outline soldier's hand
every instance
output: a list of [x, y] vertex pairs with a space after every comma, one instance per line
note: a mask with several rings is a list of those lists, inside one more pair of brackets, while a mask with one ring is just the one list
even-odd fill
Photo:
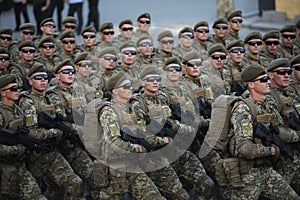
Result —
[[[275, 145], [271, 145], [271, 149], [272, 155], [274, 155], [277, 159], [280, 155], [280, 151], [279, 147], [278, 147]], [[274, 149], [274, 154], [273, 152]]]
[[17, 147], [18, 157], [22, 157], [24, 155], [26, 148], [26, 147], [21, 144], [16, 145]]
[[163, 137], [165, 144], [169, 144], [170, 142], [170, 138], [168, 137]]

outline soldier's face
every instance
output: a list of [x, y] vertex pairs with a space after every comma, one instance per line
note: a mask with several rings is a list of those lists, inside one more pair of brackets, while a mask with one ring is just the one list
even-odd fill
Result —
[[295, 64], [293, 67], [294, 80], [296, 83], [300, 83], [300, 62], [299, 64]]
[[270, 71], [270, 77], [272, 80], [272, 86], [276, 88], [283, 88], [281, 89], [288, 87], [290, 83], [290, 79], [292, 71], [291, 68], [287, 67], [277, 67], [279, 68], [275, 68], [271, 73]]
[[285, 32], [281, 33], [281, 40], [284, 45], [288, 47], [292, 47], [294, 42], [296, 39], [296, 33], [294, 32]]
[[142, 55], [148, 56], [152, 55], [153, 49], [154, 49], [153, 44], [153, 43], [150, 39], [147, 39], [140, 41], [138, 46], [137, 49]]
[[214, 26], [216, 27], [212, 29], [214, 30], [216, 36], [220, 38], [224, 38], [226, 35], [228, 31], [228, 25], [226, 24], [218, 24]]
[[234, 63], [238, 63], [242, 62], [243, 59], [245, 54], [245, 49], [242, 47], [234, 47], [230, 49], [228, 54], [230, 58]]
[[256, 78], [257, 79], [253, 82], [249, 82], [248, 84], [248, 88], [250, 88], [250, 92], [251, 91], [259, 95], [265, 95], [269, 93], [270, 92], [270, 88], [271, 82], [269, 78], [266, 82], [264, 81], [260, 81], [263, 80], [267, 77], [269, 76], [266, 74], [264, 75], [262, 75]]
[[138, 26], [141, 30], [148, 31], [149, 27], [150, 29], [151, 24], [151, 20], [147, 18], [140, 18], [138, 22], [137, 23]]
[[201, 71], [202, 67], [202, 63], [201, 59], [191, 59], [193, 60], [189, 60], [189, 62], [187, 62], [184, 66], [184, 68], [186, 72], [188, 77], [196, 77], [200, 76]]
[[0, 34], [0, 42], [1, 46], [6, 47], [7, 47], [11, 44], [12, 40], [12, 35], [6, 34]]
[[39, 72], [32, 74], [32, 75], [29, 80], [29, 84], [32, 86], [32, 90], [34, 91], [38, 91], [41, 92], [45, 91], [45, 90], [48, 85], [48, 77], [46, 72]]
[[63, 38], [61, 44], [61, 45], [64, 50], [64, 51], [68, 52], [72, 52], [76, 45], [76, 43], [75, 38], [71, 37], [72, 38]]
[[133, 26], [130, 24], [124, 24], [120, 29], [119, 31], [123, 37], [127, 38], [131, 38], [133, 34]]
[[264, 42], [266, 51], [271, 54], [275, 54], [277, 51], [279, 44], [279, 40], [275, 38], [269, 38]]
[[0, 54], [0, 69], [6, 69], [8, 67], [9, 63], [9, 55], [7, 54]]
[[158, 44], [161, 49], [166, 52], [171, 52], [173, 48], [174, 44], [174, 38], [172, 37], [163, 37], [159, 42]]
[[33, 61], [34, 58], [36, 54], [36, 49], [33, 47], [23, 47], [20, 51], [20, 55], [24, 61], [30, 62]]
[[84, 45], [90, 47], [94, 46], [94, 45], [97, 40], [96, 34], [93, 32], [85, 32], [82, 37], [83, 39]]
[[11, 91], [10, 87], [11, 88], [13, 88], [17, 86], [17, 84], [15, 83], [11, 83], [5, 86], [6, 87], [1, 88], [1, 97], [7, 99], [7, 100], [16, 101], [19, 99], [19, 95], [20, 89], [17, 89], [17, 91], [13, 90]]
[[213, 52], [210, 56], [210, 58], [209, 58], [212, 65], [217, 68], [219, 69], [223, 67], [226, 62], [226, 54], [223, 52]]
[[43, 43], [40, 47], [39, 49], [42, 55], [46, 57], [51, 57], [55, 51], [56, 49], [56, 47], [54, 43], [50, 42], [49, 43], [47, 42], [45, 43]]
[[81, 76], [82, 77], [86, 77], [86, 78], [90, 76], [92, 68], [92, 62], [87, 60], [82, 60], [84, 61], [79, 61], [81, 62], [77, 63], [75, 67], [76, 67], [77, 75]]
[[101, 66], [102, 67], [106, 69], [114, 69], [117, 59], [115, 55], [111, 54], [107, 53], [109, 54], [105, 54], [97, 60], [99, 61], [99, 62]]
[[20, 33], [22, 40], [24, 40], [31, 41], [34, 37], [34, 31], [27, 29], [25, 29], [20, 32]]
[[179, 78], [182, 74], [182, 70], [180, 65], [175, 64], [171, 64], [167, 66], [166, 66], [164, 70], [164, 74], [165, 74], [168, 81], [173, 82], [177, 82]]
[[204, 41], [208, 39], [209, 33], [209, 28], [205, 26], [201, 26], [197, 27], [197, 28], [194, 33], [196, 38], [200, 40], [200, 41]]
[[123, 63], [127, 65], [130, 65], [134, 63], [137, 57], [137, 52], [135, 48], [133, 47], [129, 47], [122, 49], [121, 54], [121, 58]]
[[53, 35], [55, 30], [55, 24], [52, 22], [47, 22], [42, 26], [40, 27], [42, 28], [40, 28], [44, 35]]
[[158, 75], [149, 74], [145, 76], [142, 81], [142, 85], [144, 86], [144, 90], [146, 94], [151, 95], [152, 95], [158, 90], [161, 79], [162, 78]]
[[115, 33], [113, 29], [104, 29], [101, 33], [100, 31], [100, 35], [103, 41], [105, 41], [112, 42], [114, 38], [114, 35]]
[[192, 43], [193, 45], [194, 39], [193, 40], [194, 36], [193, 33], [187, 32], [186, 33], [182, 33], [181, 37], [179, 39], [180, 44], [184, 47], [187, 48], [191, 47]]
[[242, 25], [242, 21], [239, 21], [243, 19], [240, 17], [234, 17], [229, 21], [229, 25], [231, 29], [235, 31], [239, 31], [241, 29]]
[[[73, 67], [71, 66], [63, 66], [59, 71], [57, 75], [56, 73], [56, 78], [58, 79], [60, 84], [65, 85], [71, 85], [74, 81], [74, 76], [75, 71]], [[74, 73], [72, 73], [73, 71]]]
[[65, 23], [62, 28], [64, 32], [65, 31], [75, 31], [76, 29], [76, 24], [72, 23]]
[[262, 46], [262, 40], [258, 39], [254, 39], [250, 40], [247, 42], [245, 46], [247, 47], [248, 51], [252, 53], [253, 54], [258, 54]]
[[114, 99], [117, 101], [119, 101], [126, 100], [126, 101], [132, 97], [132, 90], [133, 88], [130, 81], [128, 80], [126, 80], [122, 82], [118, 87], [119, 88], [113, 89], [114, 96], [115, 95]]

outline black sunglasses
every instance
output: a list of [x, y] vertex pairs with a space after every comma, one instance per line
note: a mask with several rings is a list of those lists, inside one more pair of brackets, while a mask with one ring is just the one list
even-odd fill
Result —
[[21, 49], [21, 52], [24, 53], [30, 53], [31, 54], [36, 52], [36, 50], [34, 49]]
[[75, 42], [75, 40], [62, 40], [62, 43], [65, 44], [74, 44]]
[[117, 61], [117, 57], [113, 56], [103, 56], [102, 58], [107, 61], [111, 61], [112, 59], [113, 62]]
[[196, 32], [201, 33], [209, 33], [209, 29], [197, 29]]
[[273, 46], [279, 45], [279, 41], [265, 41], [265, 44], [270, 46], [273, 45], [275, 45]]
[[121, 54], [130, 55], [128, 54], [132, 55], [136, 55], [138, 53], [134, 50], [125, 50], [121, 52], [123, 53]]
[[145, 47], [149, 46], [149, 47], [153, 46], [153, 43], [151, 42], [142, 42], [144, 43], [140, 43], [139, 46], [141, 47]]
[[115, 88], [115, 89], [119, 88], [128, 89], [132, 89], [133, 87], [132, 88], [132, 84], [133, 83], [129, 82], [125, 84]]
[[78, 66], [81, 67], [85, 68], [88, 67], [92, 67], [92, 62], [81, 62], [83, 63], [79, 63]]
[[116, 33], [113, 31], [106, 31], [102, 32], [104, 35], [114, 35]]
[[87, 34], [83, 35], [83, 38], [86, 39], [92, 39], [96, 37], [96, 35], [94, 34]]
[[128, 27], [130, 28], [123, 28], [120, 30], [125, 31], [133, 31], [133, 27]]
[[65, 28], [70, 29], [76, 29], [76, 26], [72, 25], [65, 25], [64, 24]]
[[142, 24], [150, 24], [152, 22], [149, 20], [140, 20], [138, 21]]
[[150, 77], [143, 79], [144, 81], [149, 82], [156, 82], [154, 81], [159, 82], [161, 81], [161, 77], [159, 76], [154, 76]]
[[190, 34], [184, 34], [186, 35], [181, 35], [181, 38], [188, 39], [194, 39], [194, 35]]
[[0, 60], [3, 60], [8, 61], [9, 60], [9, 56], [3, 56], [5, 55], [1, 56], [0, 55]]
[[59, 73], [65, 74], [69, 74], [70, 73], [75, 74], [75, 70], [73, 69], [63, 69], [65, 70], [61, 70]]
[[7, 91], [8, 90], [12, 92], [16, 92], [16, 91], [20, 90], [20, 86], [19, 85], [15, 85], [9, 88], [4, 89], [1, 91]]
[[178, 72], [182, 71], [182, 70], [181, 66], [172, 66], [164, 68], [164, 71], [171, 72], [175, 71], [174, 70]]
[[285, 74], [291, 75], [292, 74], [292, 70], [290, 69], [283, 69], [279, 70], [276, 70], [271, 72], [278, 74], [279, 75], [287, 75]]
[[42, 48], [47, 49], [47, 48], [51, 49], [55, 47], [55, 45], [53, 44], [41, 44], [40, 48]]
[[186, 65], [187, 67], [191, 67], [192, 68], [196, 66], [196, 67], [200, 67], [202, 64], [202, 62], [187, 62]]
[[245, 49], [243, 48], [235, 48], [231, 50], [230, 49], [230, 53], [245, 53]]
[[174, 44], [174, 40], [161, 40], [159, 41], [163, 44]]
[[48, 75], [46, 74], [41, 74], [34, 76], [30, 79], [37, 80], [43, 80], [41, 79], [47, 80], [48, 79]]
[[3, 40], [11, 41], [12, 39], [12, 37], [8, 36], [0, 36], [0, 39]]
[[214, 26], [215, 29], [220, 30], [227, 30], [228, 28], [228, 26], [223, 26], [218, 25]]
[[226, 55], [222, 54], [214, 54], [216, 55], [211, 55], [211, 58], [214, 60], [220, 60], [218, 59], [225, 60], [226, 59]]
[[34, 32], [32, 31], [23, 31], [21, 32], [25, 35], [34, 35]]
[[296, 34], [282, 34], [282, 37], [288, 39], [288, 38], [293, 39], [297, 38], [296, 37]]
[[235, 23], [242, 23], [243, 21], [243, 19], [233, 19], [231, 20], [230, 21], [230, 22]]
[[271, 78], [267, 75], [265, 76], [261, 77], [263, 78], [256, 79], [250, 82], [260, 81], [261, 83], [265, 83], [269, 81], [270, 79]]
[[259, 46], [262, 45], [262, 41], [254, 41], [246, 43], [250, 46], [255, 46], [255, 45]]
[[53, 24], [44, 24], [43, 26], [51, 28], [55, 28], [57, 27]]
[[300, 65], [296, 66], [293, 67], [296, 71], [300, 71]]

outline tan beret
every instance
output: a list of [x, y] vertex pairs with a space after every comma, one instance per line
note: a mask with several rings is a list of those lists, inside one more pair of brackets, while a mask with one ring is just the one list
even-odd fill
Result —
[[0, 47], [0, 54], [6, 54], [10, 56], [10, 54], [8, 50], [6, 49], [8, 48]]
[[147, 65], [149, 66], [145, 66], [141, 71], [140, 74], [140, 78], [143, 79], [146, 75], [151, 74], [157, 74], [159, 75], [160, 73], [157, 67], [151, 65]]
[[73, 31], [65, 31], [59, 35], [58, 38], [61, 40], [65, 38], [75, 38], [75, 35]]
[[19, 29], [22, 31], [25, 30], [30, 30], [35, 31], [35, 25], [30, 23], [23, 23], [25, 24], [20, 25]]
[[244, 82], [249, 82], [253, 81], [258, 77], [264, 74], [266, 74], [266, 70], [262, 66], [254, 64], [250, 64], [252, 65], [248, 65], [241, 73], [241, 80]]
[[280, 33], [287, 32], [296, 32], [296, 25], [294, 24], [288, 24], [284, 25], [280, 30]]
[[233, 47], [244, 47], [244, 44], [242, 40], [234, 40], [232, 41], [226, 45], [226, 49], [229, 50]]
[[54, 43], [55, 45], [55, 41], [53, 37], [51, 36], [45, 36], [44, 38], [43, 36], [38, 45], [38, 48], [40, 48], [40, 46], [44, 43]]
[[94, 26], [92, 25], [88, 26], [87, 26], [81, 31], [81, 35], [82, 35], [86, 32], [90, 32], [97, 33], [97, 32]]
[[76, 64], [81, 61], [84, 60], [91, 60], [91, 54], [88, 52], [83, 52], [81, 53], [75, 58], [74, 63]]
[[300, 64], [300, 55], [298, 55], [294, 57], [293, 58], [291, 61], [290, 59], [290, 65], [293, 66], [297, 64]]
[[229, 21], [234, 17], [242, 17], [242, 11], [240, 10], [234, 10], [228, 14], [227, 19]]
[[270, 38], [279, 39], [279, 32], [276, 30], [271, 30], [267, 32], [263, 35], [262, 40], [265, 41]]
[[214, 28], [216, 25], [221, 24], [228, 24], [228, 21], [224, 18], [219, 18], [215, 20], [212, 27]]
[[203, 26], [204, 26], [208, 28], [209, 26], [207, 21], [201, 21], [197, 22], [194, 26], [194, 32], [198, 27]]
[[148, 18], [150, 21], [151, 19], [150, 13], [144, 13], [138, 16], [137, 21], [139, 21], [139, 19], [144, 18]]
[[167, 37], [172, 37], [173, 38], [174, 37], [173, 33], [169, 30], [164, 30], [166, 31], [163, 31], [158, 34], [157, 41], [160, 41], [162, 38]]
[[104, 48], [99, 51], [97, 56], [98, 58], [101, 57], [106, 54], [111, 54], [116, 56], [117, 55], [117, 51], [116, 51], [115, 47], [106, 47]]
[[132, 47], [136, 48], [136, 47], [134, 43], [135, 42], [129, 41], [127, 42], [126, 42], [120, 46], [119, 51], [120, 49], [120, 53], [124, 48]]
[[182, 61], [183, 59], [183, 63], [185, 63], [193, 59], [201, 59], [201, 54], [200, 56], [199, 52], [195, 51], [191, 51], [185, 54], [184, 55]]
[[24, 40], [26, 41], [22, 41], [18, 46], [18, 50], [20, 51], [23, 47], [32, 47], [36, 48], [35, 45], [36, 44], [32, 41]]
[[41, 72], [47, 72], [47, 70], [45, 66], [41, 63], [36, 62], [30, 69], [27, 75], [27, 79], [31, 79], [30, 78], [34, 73]]
[[280, 58], [272, 60], [267, 69], [267, 71], [269, 71], [270, 72], [279, 67], [290, 67], [289, 62], [290, 61], [286, 58]]
[[136, 43], [137, 48], [138, 47], [140, 42], [144, 40], [148, 39], [152, 41], [152, 38], [148, 35], [144, 35], [139, 38], [138, 39]]
[[53, 18], [47, 18], [41, 21], [43, 22], [40, 23], [40, 27], [44, 25], [45, 23], [49, 22], [53, 22], [54, 23], [55, 22]]
[[216, 44], [215, 44], [211, 46], [210, 47], [208, 51], [209, 56], [210, 55], [215, 52], [222, 52], [227, 53], [227, 51], [224, 46], [224, 45], [218, 43]]
[[193, 34], [193, 29], [190, 27], [185, 27], [181, 29], [178, 34], [178, 38], [180, 38], [183, 33], [187, 33], [188, 32]]
[[113, 23], [109, 22], [106, 22], [102, 24], [99, 29], [100, 31], [101, 32], [102, 32], [106, 29], [113, 29]]
[[74, 65], [70, 59], [67, 59], [63, 61], [58, 64], [55, 69], [54, 73], [57, 74], [62, 67], [67, 66], [72, 66], [74, 69]]
[[16, 76], [12, 74], [8, 74], [0, 76], [0, 88], [2, 88], [11, 83], [16, 83]]
[[247, 42], [253, 39], [262, 39], [262, 36], [260, 32], [252, 32], [247, 35], [246, 36], [244, 39], [244, 43], [246, 44]]
[[122, 72], [123, 71], [119, 71], [115, 73], [113, 73], [113, 74], [109, 79], [107, 82], [107, 90], [111, 91], [112, 90], [115, 88], [116, 88], [121, 85], [122, 82], [126, 80], [130, 80], [129, 79], [126, 73]]
[[75, 17], [71, 16], [67, 16], [67, 17], [63, 19], [62, 24], [71, 23], [76, 24], [77, 23], [77, 19]]
[[3, 34], [12, 35], [13, 30], [11, 28], [7, 27], [2, 27], [4, 28], [0, 28], [0, 34]]
[[177, 64], [181, 66], [180, 61], [175, 57], [171, 57], [169, 58], [164, 62], [164, 66], [163, 69], [166, 69], [164, 68], [171, 64]]
[[124, 24], [128, 24], [133, 25], [133, 24], [132, 20], [128, 19], [124, 19], [126, 20], [122, 20], [119, 24], [119, 28], [121, 28]]

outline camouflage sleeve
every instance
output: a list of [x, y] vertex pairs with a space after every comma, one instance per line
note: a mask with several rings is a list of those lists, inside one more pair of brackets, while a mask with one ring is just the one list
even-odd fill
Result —
[[103, 109], [103, 110], [99, 117], [100, 126], [101, 126], [103, 131], [104, 139], [108, 144], [112, 144], [123, 150], [131, 152], [138, 152], [143, 148], [139, 145], [130, 143], [131, 142], [124, 141], [121, 137], [120, 130], [119, 119], [117, 115], [113, 109], [107, 106]]
[[253, 129], [252, 118], [251, 112], [248, 106], [244, 103], [243, 103], [239, 105], [233, 110], [233, 111], [231, 119], [231, 122], [233, 126], [233, 134], [234, 144], [230, 144], [235, 146], [229, 148], [234, 149], [236, 151], [232, 153], [236, 154], [234, 155], [242, 158], [251, 159], [259, 158], [260, 157], [271, 156], [271, 148], [265, 146], [261, 144], [254, 143]]
[[40, 139], [46, 139], [54, 137], [58, 134], [58, 131], [54, 129], [46, 130], [48, 129], [41, 128], [37, 128], [38, 121], [38, 117], [35, 103], [29, 98], [21, 98], [19, 102], [19, 105], [23, 112], [24, 112], [25, 118], [25, 124], [30, 130], [29, 135], [35, 138]]
[[49, 92], [51, 93], [47, 93], [47, 96], [50, 101], [54, 106], [55, 112], [58, 113], [62, 114], [65, 118], [66, 117], [65, 104], [64, 106], [63, 101], [60, 96], [53, 92]]

